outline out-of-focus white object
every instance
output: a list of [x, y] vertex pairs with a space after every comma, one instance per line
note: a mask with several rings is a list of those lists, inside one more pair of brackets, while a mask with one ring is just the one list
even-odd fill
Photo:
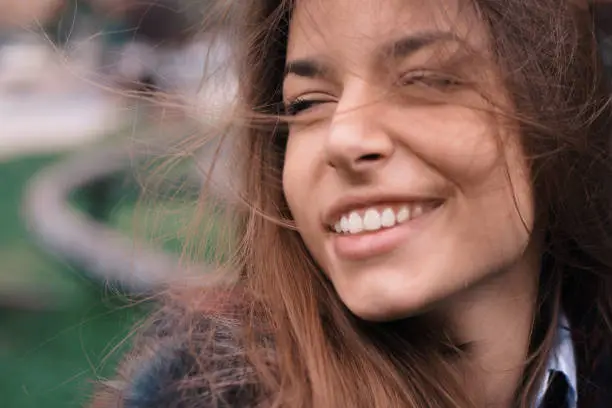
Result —
[[28, 87], [40, 79], [41, 74], [50, 68], [50, 64], [54, 64], [52, 48], [42, 43], [26, 42], [24, 43], [18, 43], [8, 44], [0, 48], [0, 92], [12, 89], [24, 87]]
[[156, 88], [175, 99], [184, 106], [190, 117], [202, 118], [208, 124], [211, 117], [222, 116], [232, 105], [236, 98], [238, 87], [237, 77], [232, 61], [232, 51], [227, 40], [220, 36], [211, 38], [204, 36], [187, 43], [170, 47], [153, 46], [145, 42], [134, 41], [124, 47], [121, 51], [117, 62], [110, 72], [115, 81], [124, 86], [129, 86], [147, 79], [153, 81]]
[[[83, 62], [70, 60], [56, 50], [43, 39], [22, 39], [0, 47], [0, 160], [18, 155], [70, 149], [96, 140], [116, 130], [125, 121], [126, 111], [122, 100], [118, 96], [106, 91], [84, 75]], [[78, 53], [77, 58], [86, 58]]]
[[112, 71], [116, 81], [123, 85], [128, 85], [141, 82], [146, 77], [154, 77], [156, 74], [156, 70], [159, 64], [160, 54], [161, 50], [141, 41], [132, 41], [124, 46], [120, 52], [120, 56], [116, 66]]
[[97, 92], [90, 91], [64, 94], [43, 94], [34, 98], [24, 95], [13, 95], [8, 98], [0, 98], [0, 160], [22, 154], [30, 154], [71, 149], [97, 140], [116, 130], [121, 122], [122, 114], [118, 101]]
[[42, 26], [52, 19], [58, 14], [66, 0], [0, 0], [0, 9], [3, 13], [0, 13], [0, 27]]
[[191, 43], [179, 50], [164, 55], [159, 68], [160, 76], [166, 80], [169, 88], [176, 89], [178, 93], [182, 94], [196, 111], [217, 115], [230, 108], [236, 97], [238, 89], [238, 81], [232, 58], [232, 51], [229, 44], [221, 37], [210, 39], [205, 38], [200, 41]]

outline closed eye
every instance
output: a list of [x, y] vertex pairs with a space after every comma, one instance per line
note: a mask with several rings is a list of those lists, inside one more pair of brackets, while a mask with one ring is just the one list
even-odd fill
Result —
[[417, 70], [419, 71], [412, 71], [402, 76], [399, 81], [399, 85], [404, 86], [419, 85], [445, 90], [463, 85], [463, 81], [457, 77], [447, 74], [429, 71]]
[[288, 102], [285, 107], [285, 114], [292, 116], [296, 116], [303, 112], [307, 111], [317, 105], [332, 102], [328, 99], [318, 99], [306, 98], [298, 97], [292, 101]]

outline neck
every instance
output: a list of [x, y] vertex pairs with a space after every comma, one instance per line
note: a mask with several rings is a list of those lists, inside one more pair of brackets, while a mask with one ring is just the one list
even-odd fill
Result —
[[522, 378], [529, 350], [530, 340], [536, 308], [538, 281], [540, 266], [540, 256], [526, 256], [517, 264], [501, 272], [486, 282], [478, 284], [456, 299], [443, 306], [442, 317], [448, 323], [455, 338], [460, 344], [469, 344], [465, 366], [465, 385], [472, 395], [477, 396], [476, 403], [480, 406], [503, 408], [511, 406]]

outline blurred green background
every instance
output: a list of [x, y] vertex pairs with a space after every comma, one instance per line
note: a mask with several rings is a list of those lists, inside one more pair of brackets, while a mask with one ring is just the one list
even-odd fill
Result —
[[[84, 149], [95, 150], [96, 146], [124, 145], [134, 138], [148, 139], [149, 131], [168, 123], [181, 125], [189, 114], [184, 108], [200, 102], [199, 87], [207, 57], [206, 48], [189, 27], [202, 15], [181, 0], [153, 0], [146, 4], [131, 0], [10, 0], [4, 3], [0, 23], [0, 408], [51, 408], [82, 407], [90, 400], [95, 381], [112, 377], [117, 364], [129, 346], [129, 337], [138, 323], [145, 319], [153, 306], [138, 298], [129, 298], [102, 279], [92, 280], [91, 273], [46, 252], [28, 229], [23, 212], [26, 189], [34, 175]], [[139, 203], [140, 190], [131, 168], [111, 179], [110, 200], [99, 203], [86, 191], [75, 191], [70, 204], [128, 238], [143, 238], [168, 252], [181, 251], [183, 243], [179, 226], [190, 219], [194, 200], [159, 202], [167, 214], [150, 216], [150, 208]], [[165, 96], [177, 96], [186, 103], [169, 109], [159, 107], [152, 91], [158, 91]], [[135, 149], [148, 150], [145, 144]]]
[[[179, 164], [163, 168], [163, 164], [135, 169], [126, 155], [126, 169], [108, 179], [111, 190], [98, 196], [88, 188], [73, 191], [68, 204], [126, 238], [121, 280], [136, 276], [157, 290], [151, 282], [175, 273], [176, 256], [180, 254], [197, 262], [217, 260], [225, 254], [214, 252], [207, 237], [222, 238], [216, 200], [201, 223], [193, 222], [197, 194], [201, 188], [200, 157], [189, 157], [190, 152], [165, 149], [172, 136], [181, 144], [189, 133], [192, 137], [209, 118], [203, 114], [210, 103], [216, 113], [231, 99], [235, 79], [225, 63], [229, 44], [199, 35], [211, 2], [176, 0], [9, 0], [3, 2], [0, 18], [0, 408], [64, 408], [85, 406], [97, 381], [113, 377], [117, 364], [130, 345], [129, 336], [155, 305], [140, 298], [129, 298], [100, 276], [95, 280], [91, 271], [52, 255], [28, 228], [24, 200], [34, 175], [48, 172], [48, 167], [99, 148], [115, 147], [146, 156], [162, 155], [180, 157]], [[143, 242], [171, 257], [160, 263], [157, 274], [148, 272], [159, 259], [154, 255], [151, 262], [133, 274], [131, 249]], [[139, 174], [146, 178], [154, 173], [162, 185], [160, 198], [142, 202]], [[88, 254], [100, 266], [109, 256], [97, 247]], [[88, 234], [106, 237], [98, 224]], [[72, 231], [63, 222], [54, 227], [64, 233]], [[194, 247], [183, 248], [187, 235]], [[57, 208], [44, 215], [49, 221]], [[109, 244], [120, 241], [113, 234]], [[216, 17], [213, 24], [225, 24]], [[71, 169], [77, 175], [83, 168]]]
[[[19, 214], [25, 186], [31, 175], [62, 157], [57, 155], [46, 155], [0, 162], [0, 268], [0, 406], [13, 408], [66, 407], [82, 407], [91, 393], [93, 380], [110, 376], [123, 350], [117, 347], [128, 335], [136, 323], [145, 315], [146, 307], [119, 295], [110, 288], [90, 280], [82, 272], [42, 252], [32, 241]], [[45, 310], [26, 310], [41, 303]]]

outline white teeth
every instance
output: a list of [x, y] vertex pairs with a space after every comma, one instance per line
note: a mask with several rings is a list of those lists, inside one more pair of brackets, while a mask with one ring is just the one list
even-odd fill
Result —
[[395, 215], [392, 209], [390, 208], [386, 208], [382, 213], [381, 220], [381, 224], [383, 227], [387, 227], [387, 228], [392, 226], [395, 225], [396, 220]]
[[356, 212], [351, 212], [348, 219], [349, 232], [352, 234], [355, 234], [363, 231], [363, 222], [361, 216]]
[[400, 208], [400, 209], [397, 213], [397, 214], [396, 218], [398, 223], [402, 223], [410, 219], [410, 211], [408, 207], [404, 206]]
[[342, 231], [341, 223], [340, 221], [338, 222], [334, 225], [334, 229], [336, 233], [341, 233]]
[[331, 226], [331, 230], [337, 233], [352, 234], [358, 234], [364, 231], [370, 232], [379, 230], [382, 228], [389, 228], [421, 216], [426, 212], [426, 204], [414, 204], [408, 205], [403, 205], [398, 208], [387, 207], [383, 209], [373, 207], [359, 211], [353, 211], [341, 217], [335, 224]]
[[377, 230], [381, 228], [381, 216], [377, 210], [373, 209], [370, 209], [365, 212], [363, 219], [363, 226], [365, 230], [369, 231], [373, 231]]
[[349, 231], [349, 222], [347, 217], [345, 216], [343, 216], [340, 221], [340, 223], [341, 231], [344, 233], [348, 233]]

